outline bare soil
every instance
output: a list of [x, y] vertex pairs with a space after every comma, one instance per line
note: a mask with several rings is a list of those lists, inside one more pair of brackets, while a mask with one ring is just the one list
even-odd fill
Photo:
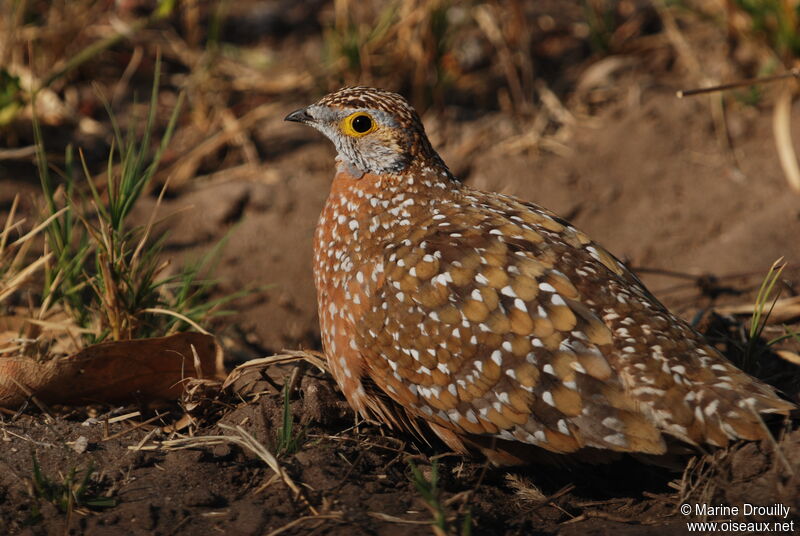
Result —
[[[505, 471], [450, 455], [438, 441], [429, 445], [369, 423], [358, 423], [329, 376], [303, 365], [290, 407], [296, 433], [302, 433], [297, 451], [278, 455], [279, 463], [304, 492], [298, 498], [256, 454], [233, 444], [174, 450], [147, 450], [147, 446], [191, 432], [194, 437], [233, 433], [220, 425], [240, 426], [273, 453], [278, 451], [283, 415], [281, 385], [296, 366], [272, 367], [245, 388], [203, 392], [171, 406], [51, 408], [45, 413], [31, 403], [20, 411], [0, 413], [0, 533], [7, 534], [359, 534], [430, 534], [434, 514], [413, 482], [410, 460], [429, 478], [436, 458], [444, 523], [453, 535], [470, 523], [474, 534], [684, 534], [687, 521], [701, 518], [679, 514], [680, 503], [787, 505], [791, 510], [787, 521], [800, 519], [800, 432], [793, 423], [772, 423], [780, 445], [745, 443], [698, 458], [677, 460], [677, 470], [651, 466], [629, 456], [605, 465], [558, 464]], [[542, 71], [563, 107], [539, 102], [550, 111], [549, 144], [532, 142], [507, 110], [448, 104], [430, 109], [423, 118], [434, 144], [460, 178], [476, 187], [518, 195], [560, 213], [633, 267], [660, 299], [685, 318], [696, 321], [735, 361], [740, 355], [742, 319], [714, 315], [713, 306], [750, 302], [769, 266], [780, 256], [789, 263], [781, 284], [786, 297], [800, 292], [800, 197], [789, 190], [776, 155], [769, 100], [756, 107], [731, 100], [726, 111], [726, 130], [721, 134], [709, 98], [675, 99], [675, 90], [698, 83], [661, 32], [663, 44], [638, 54], [635, 50], [619, 56], [625, 62], [587, 90], [580, 88], [581, 75], [599, 59], [568, 49], [561, 58], [576, 60], [559, 74], [548, 70], [556, 59], [541, 60]], [[311, 267], [311, 237], [333, 173], [333, 148], [315, 132], [282, 122], [286, 113], [309, 102], [310, 97], [287, 94], [250, 135], [260, 158], [258, 165], [231, 165], [222, 154], [206, 160], [195, 178], [169, 195], [159, 213], [178, 213], [162, 226], [169, 232], [165, 249], [176, 264], [198, 256], [228, 235], [218, 266], [222, 294], [246, 287], [267, 287], [235, 303], [236, 313], [216, 325], [230, 366], [288, 348], [321, 350]], [[95, 473], [83, 498], [110, 497], [115, 505], [99, 508], [76, 504], [68, 515], [33, 492], [34, 456], [48, 480], [60, 482], [72, 468]], [[0, 167], [0, 214], [20, 190], [31, 213], [39, 190], [34, 168], [26, 161]], [[727, 60], [722, 29], [697, 20], [697, 26], [683, 29], [710, 72]], [[790, 399], [799, 402], [798, 368], [768, 353], [756, 373], [782, 388]], [[178, 160], [182, 144], [199, 143], [200, 134], [179, 133], [171, 159]], [[140, 202], [136, 217], [145, 222], [156, 204], [155, 193]], [[800, 139], [800, 103], [792, 107], [794, 140]], [[194, 426], [168, 431], [188, 411], [196, 420]], [[138, 410], [142, 415], [108, 425], [107, 417]], [[781, 326], [768, 326], [765, 338], [781, 335]], [[319, 50], [310, 45], [297, 54], [313, 55]]]

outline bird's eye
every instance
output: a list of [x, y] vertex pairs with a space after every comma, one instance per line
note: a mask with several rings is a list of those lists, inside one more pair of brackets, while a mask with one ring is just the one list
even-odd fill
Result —
[[376, 124], [370, 115], [362, 112], [357, 112], [345, 118], [342, 123], [342, 129], [345, 134], [356, 137], [363, 136], [375, 130]]
[[366, 115], [359, 115], [353, 119], [352, 124], [354, 130], [359, 133], [365, 133], [372, 128], [372, 121], [370, 117]]

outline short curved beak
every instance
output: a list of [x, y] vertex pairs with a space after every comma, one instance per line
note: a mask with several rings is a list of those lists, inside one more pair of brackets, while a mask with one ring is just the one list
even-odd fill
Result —
[[292, 112], [285, 117], [283, 121], [288, 121], [301, 123], [305, 123], [313, 121], [313, 117], [308, 113], [306, 108], [302, 108]]

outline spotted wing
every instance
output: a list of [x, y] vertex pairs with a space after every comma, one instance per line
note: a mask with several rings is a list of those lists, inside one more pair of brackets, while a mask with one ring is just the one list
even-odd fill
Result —
[[[730, 440], [741, 439], [758, 440], [769, 435], [759, 413], [787, 413], [795, 409], [794, 405], [779, 398], [773, 388], [738, 369], [687, 323], [670, 313], [621, 262], [568, 223], [538, 206], [496, 194], [490, 197], [490, 205], [513, 211], [523, 207], [529, 209], [534, 219], [544, 218], [553, 247], [559, 251], [560, 265], [579, 290], [584, 303], [601, 317], [612, 333], [612, 351], [607, 356], [628, 395], [635, 400], [637, 408], [660, 430], [691, 444], [708, 443], [717, 446], [726, 446]], [[572, 256], [575, 251], [562, 249], [564, 242], [581, 251], [576, 257]]]
[[430, 220], [408, 233], [405, 239], [386, 247], [377, 285], [357, 326], [356, 342], [373, 382], [399, 404], [436, 425], [463, 434], [485, 435], [537, 445], [555, 452], [571, 452], [585, 446], [655, 453], [665, 450], [660, 433], [637, 408], [608, 359], [613, 352], [613, 334], [571, 279], [562, 265], [591, 267], [598, 279], [621, 280], [625, 275], [606, 268], [599, 248], [595, 259], [580, 234], [563, 226], [547, 214], [521, 207], [518, 213], [493, 211], [478, 205], [467, 208], [434, 210]]

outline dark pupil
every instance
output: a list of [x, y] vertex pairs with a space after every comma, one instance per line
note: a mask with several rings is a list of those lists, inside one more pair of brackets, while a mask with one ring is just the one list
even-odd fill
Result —
[[372, 126], [372, 120], [367, 116], [362, 115], [357, 117], [353, 120], [352, 126], [355, 131], [359, 133], [364, 133], [370, 130]]

